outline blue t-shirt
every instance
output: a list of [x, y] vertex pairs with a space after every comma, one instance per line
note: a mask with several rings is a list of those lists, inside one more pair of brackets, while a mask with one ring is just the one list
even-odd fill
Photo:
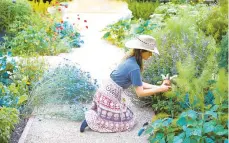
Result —
[[110, 75], [111, 79], [120, 86], [124, 88], [124, 89], [128, 88], [131, 84], [134, 86], [142, 86], [142, 79], [139, 65], [138, 65], [136, 60], [135, 57], [131, 57], [127, 59], [118, 66], [117, 69], [113, 70], [111, 74]]

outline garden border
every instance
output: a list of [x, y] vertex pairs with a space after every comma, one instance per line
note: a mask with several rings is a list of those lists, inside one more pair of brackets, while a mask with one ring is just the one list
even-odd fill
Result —
[[22, 134], [21, 135], [20, 139], [19, 139], [18, 143], [24, 143], [30, 128], [33, 122], [33, 120], [36, 118], [33, 116], [29, 118], [29, 120], [26, 125], [24, 129]]

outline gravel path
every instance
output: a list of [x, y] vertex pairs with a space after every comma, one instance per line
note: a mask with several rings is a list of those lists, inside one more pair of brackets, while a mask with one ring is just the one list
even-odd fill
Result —
[[[85, 70], [91, 73], [92, 77], [98, 79], [99, 83], [103, 79], [107, 77], [116, 64], [124, 57], [124, 51], [112, 45], [101, 39], [102, 35], [101, 29], [107, 25], [115, 22], [124, 17], [129, 17], [129, 12], [125, 3], [117, 2], [115, 5], [115, 2], [111, 0], [91, 0], [92, 4], [89, 0], [75, 0], [69, 5], [69, 9], [63, 16], [64, 19], [67, 19], [71, 22], [76, 22], [77, 14], [83, 19], [88, 21], [87, 22], [88, 29], [82, 29], [83, 39], [86, 43], [80, 48], [75, 49], [70, 53], [65, 53], [58, 56], [49, 57], [45, 57], [49, 63], [53, 66], [58, 65], [63, 59], [67, 59], [73, 62], [80, 64], [83, 70]], [[142, 126], [146, 122], [152, 119], [153, 113], [152, 108], [140, 108], [131, 103], [128, 98], [130, 108], [134, 111], [135, 115], [137, 118], [138, 123], [133, 130], [125, 132], [117, 133], [102, 133], [94, 132], [90, 129], [86, 129], [85, 133], [79, 133], [80, 122], [75, 122], [67, 120], [53, 119], [43, 118], [38, 116], [30, 118], [26, 128], [23, 133], [23, 135], [19, 141], [19, 143], [147, 143], [147, 136], [137, 136], [138, 131]], [[98, 1], [97, 6], [95, 5], [95, 1]], [[85, 23], [81, 23], [82, 28], [83, 27]], [[95, 9], [91, 9], [92, 5]], [[88, 6], [84, 5], [88, 4]], [[85, 8], [81, 8], [84, 6]]]

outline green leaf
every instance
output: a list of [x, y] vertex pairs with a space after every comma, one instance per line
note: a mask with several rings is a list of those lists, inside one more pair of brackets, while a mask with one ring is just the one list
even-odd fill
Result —
[[197, 117], [197, 113], [195, 111], [191, 110], [190, 109], [187, 113], [189, 117], [193, 118], [191, 119], [196, 119]]
[[187, 121], [185, 117], [182, 117], [178, 119], [177, 123], [179, 126], [183, 126], [187, 125]]
[[190, 138], [188, 137], [186, 137], [183, 142], [184, 143], [192, 143]]
[[225, 128], [221, 125], [217, 125], [214, 130], [213, 132], [216, 133], [216, 134], [222, 136], [220, 135], [224, 135], [228, 134], [228, 130], [224, 129]]
[[208, 143], [215, 143], [213, 139], [212, 141], [212, 139], [207, 137], [206, 139], [205, 137], [205, 142]]
[[175, 133], [171, 133], [167, 135], [167, 139], [168, 143], [172, 143], [173, 142]]
[[162, 125], [167, 127], [168, 125], [169, 127], [169, 123], [170, 125], [173, 119], [171, 118], [166, 118], [165, 120], [164, 118]]
[[191, 128], [193, 129], [188, 128], [187, 130], [186, 128], [186, 137], [189, 137], [194, 135], [195, 136], [202, 136], [202, 132], [201, 134], [202, 130], [201, 128]]
[[110, 36], [110, 32], [108, 32], [104, 34], [103, 38], [105, 39], [109, 37]]
[[206, 111], [205, 114], [210, 115], [215, 118], [217, 119], [217, 113], [212, 111]]
[[145, 131], [144, 134], [149, 134], [153, 133], [154, 128], [152, 126], [148, 126]]
[[176, 143], [183, 143], [183, 138], [186, 136], [184, 135], [186, 134], [182, 133], [177, 136], [175, 136], [173, 142]]
[[208, 133], [214, 131], [214, 130], [216, 123], [215, 121], [212, 121], [204, 123], [203, 127], [203, 131], [204, 133]]
[[28, 96], [27, 95], [23, 95], [19, 97], [18, 105], [19, 104], [21, 104], [28, 99]]

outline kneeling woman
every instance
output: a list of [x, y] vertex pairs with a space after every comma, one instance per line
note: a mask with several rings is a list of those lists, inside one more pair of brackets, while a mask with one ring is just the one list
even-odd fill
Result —
[[134, 127], [135, 123], [134, 113], [127, 107], [125, 103], [122, 99], [124, 95], [123, 90], [127, 88], [131, 85], [133, 85], [135, 89], [137, 96], [140, 97], [150, 96], [156, 93], [169, 91], [168, 90], [172, 87], [164, 85], [158, 86], [146, 83], [142, 81], [141, 73], [143, 69], [143, 60], [147, 60], [153, 53], [159, 54], [157, 49], [155, 40], [153, 37], [146, 35], [140, 35], [129, 41], [124, 45], [128, 48], [133, 50], [132, 54], [125, 59], [110, 75], [110, 78], [104, 83], [99, 88], [94, 96], [92, 104], [92, 108], [85, 113], [85, 119], [80, 127], [80, 131], [83, 132], [88, 125], [92, 130], [100, 132], [120, 132], [124, 131], [129, 130]]

